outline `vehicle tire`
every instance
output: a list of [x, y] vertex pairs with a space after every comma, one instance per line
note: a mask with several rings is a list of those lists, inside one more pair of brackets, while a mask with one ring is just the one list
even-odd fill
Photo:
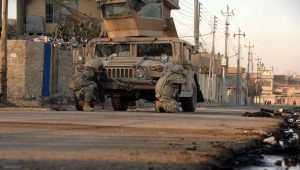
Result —
[[79, 101], [76, 96], [74, 91], [74, 100], [75, 106], [78, 111], [83, 111], [83, 109], [79, 102]]
[[113, 109], [115, 111], [126, 111], [128, 107], [128, 99], [124, 96], [113, 96], [111, 100]]
[[193, 89], [193, 95], [190, 97], [184, 97], [180, 98], [181, 106], [182, 106], [182, 110], [185, 112], [194, 112], [196, 110], [197, 106], [197, 88], [195, 82], [192, 83]]

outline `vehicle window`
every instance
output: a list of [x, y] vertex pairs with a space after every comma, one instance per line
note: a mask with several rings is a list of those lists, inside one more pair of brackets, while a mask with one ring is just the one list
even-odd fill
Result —
[[130, 55], [130, 45], [128, 44], [98, 44], [97, 46], [96, 44], [95, 55], [98, 57], [129, 57]]
[[171, 57], [172, 55], [172, 45], [169, 43], [162, 43], [158, 44], [137, 44], [137, 55], [138, 57], [151, 56], [161, 56], [161, 54], [165, 54]]
[[158, 18], [162, 18], [162, 4], [160, 0], [151, 0], [153, 1], [145, 0], [139, 0], [136, 2], [136, 6], [137, 16], [139, 17], [143, 17]]
[[125, 3], [119, 3], [107, 4], [103, 5], [102, 10], [104, 19], [105, 18], [122, 17], [125, 17], [131, 15], [131, 13], [128, 3], [124, 2]]

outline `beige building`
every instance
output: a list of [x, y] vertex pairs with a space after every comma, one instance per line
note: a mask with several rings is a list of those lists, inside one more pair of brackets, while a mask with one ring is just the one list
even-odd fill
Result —
[[295, 104], [299, 105], [300, 103], [300, 76], [293, 76], [279, 75], [275, 75], [274, 78], [274, 83], [273, 92], [275, 97], [274, 102], [274, 103], [279, 104], [291, 105]]
[[274, 76], [272, 71], [270, 70], [259, 70], [258, 74], [256, 74], [255, 80], [256, 84], [255, 85], [256, 93], [254, 99], [254, 103], [258, 103], [263, 104], [268, 101], [272, 103], [274, 103], [273, 87], [274, 83]]
[[[81, 16], [85, 15], [91, 17], [100, 18], [100, 10], [97, 9], [96, 2], [95, 0], [26, 0], [24, 6], [24, 11], [20, 10], [19, 9], [18, 13], [26, 13], [25, 18], [20, 17], [21, 21], [23, 18], [25, 24], [25, 28], [24, 32], [31, 33], [51, 33], [55, 32], [57, 27], [57, 23], [61, 22], [65, 22], [66, 17], [67, 17], [71, 14]], [[17, 16], [22, 16], [21, 14]], [[55, 2], [58, 1], [58, 3]]]

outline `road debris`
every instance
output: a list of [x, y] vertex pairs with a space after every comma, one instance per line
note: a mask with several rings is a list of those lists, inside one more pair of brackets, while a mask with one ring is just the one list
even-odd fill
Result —
[[[268, 134], [262, 141], [258, 143], [257, 147], [251, 150], [244, 154], [243, 158], [238, 158], [235, 162], [237, 169], [243, 169], [243, 167], [247, 167], [244, 169], [256, 169], [258, 165], [258, 167], [264, 167], [268, 162], [268, 157], [273, 157], [277, 159], [274, 163], [274, 169], [279, 167], [284, 169], [288, 169], [290, 167], [299, 167], [300, 147], [300, 138], [299, 140], [300, 129], [299, 127], [300, 121], [299, 117], [300, 107], [295, 107], [286, 109], [280, 108], [276, 110], [262, 108], [260, 111], [251, 113], [247, 112], [242, 116], [255, 117], [271, 117], [282, 118], [283, 122], [278, 132], [272, 134]], [[241, 161], [244, 159], [246, 160], [259, 159], [250, 163], [246, 161]]]
[[277, 142], [274, 136], [273, 136], [266, 138], [262, 141], [265, 143], [273, 145], [277, 144]]

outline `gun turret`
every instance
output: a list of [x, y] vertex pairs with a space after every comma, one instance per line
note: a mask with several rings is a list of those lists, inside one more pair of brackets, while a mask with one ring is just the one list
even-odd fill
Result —
[[101, 10], [103, 19], [104, 26], [109, 38], [123, 37], [138, 36], [156, 36], [163, 37], [161, 36], [172, 37], [178, 37], [174, 22], [172, 18], [170, 18], [170, 13], [172, 9], [179, 9], [179, 0], [97, 0]]

